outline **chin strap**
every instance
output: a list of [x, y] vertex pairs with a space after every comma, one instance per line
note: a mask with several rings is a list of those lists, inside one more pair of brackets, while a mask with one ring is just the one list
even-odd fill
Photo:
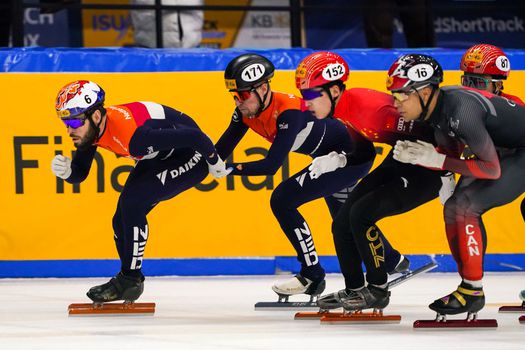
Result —
[[[335, 111], [336, 103], [336, 98], [333, 97], [330, 91], [330, 86], [334, 86], [332, 85], [325, 85], [321, 88], [325, 91], [329, 98], [331, 103], [331, 108], [329, 114], [326, 116], [329, 118], [333, 118], [333, 115]], [[343, 93], [346, 87], [345, 84], [339, 83], [341, 84], [337, 84], [340, 88], [341, 94]]]
[[262, 99], [257, 91], [254, 91], [257, 98], [259, 102], [259, 107], [257, 111], [254, 116], [255, 117], [260, 115], [267, 107], [264, 102], [266, 101], [271, 91], [270, 88], [269, 83], [267, 80], [266, 84], [268, 84], [268, 88]]
[[503, 86], [502, 84], [500, 88], [499, 89], [497, 84], [493, 83], [494, 85], [494, 92], [492, 92], [496, 95], [501, 95], [501, 94], [503, 90]]
[[428, 111], [430, 105], [433, 97], [437, 89], [436, 85], [432, 85], [432, 91], [426, 104], [424, 102], [422, 98], [419, 94], [417, 90], [416, 91], [417, 96], [418, 96], [422, 111], [420, 115], [416, 120], [423, 120], [426, 118]]
[[[92, 118], [93, 113], [95, 112], [98, 107], [98, 106], [94, 108], [87, 118], [91, 126], [92, 126], [96, 133], [96, 137], [95, 142], [98, 142], [100, 138], [100, 125], [102, 122], [102, 117], [97, 125], [95, 123]], [[102, 114], [102, 111], [101, 112]]]

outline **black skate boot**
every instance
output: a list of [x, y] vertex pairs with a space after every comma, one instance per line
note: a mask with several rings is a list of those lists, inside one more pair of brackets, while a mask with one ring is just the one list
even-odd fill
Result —
[[436, 300], [428, 306], [429, 308], [437, 312], [439, 317], [441, 315], [453, 315], [468, 312], [468, 319], [476, 317], [477, 312], [481, 310], [485, 304], [485, 297], [482, 288], [475, 288], [463, 282], [458, 286], [457, 290], [448, 295]]
[[408, 258], [401, 254], [399, 262], [396, 265], [393, 270], [386, 272], [390, 275], [398, 273], [402, 273], [403, 274], [409, 272], [410, 266], [410, 262]]
[[373, 285], [369, 285], [359, 290], [352, 290], [348, 291], [348, 297], [342, 300], [342, 304], [343, 308], [347, 311], [358, 311], [371, 308], [380, 310], [385, 308], [389, 304], [390, 292], [386, 289], [380, 288]]
[[343, 289], [340, 291], [322, 296], [317, 300], [317, 304], [321, 310], [331, 310], [343, 307], [343, 300], [349, 299], [351, 291], [353, 290]]
[[138, 299], [143, 292], [144, 286], [144, 277], [137, 277], [137, 278], [124, 275], [120, 272], [108, 282], [98, 286], [93, 287], [87, 292], [87, 296], [95, 303], [102, 303], [123, 300], [127, 302], [133, 302]]

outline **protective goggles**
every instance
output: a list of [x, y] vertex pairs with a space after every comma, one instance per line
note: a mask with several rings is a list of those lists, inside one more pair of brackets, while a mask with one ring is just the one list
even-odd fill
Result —
[[87, 118], [86, 116], [78, 118], [61, 118], [62, 122], [69, 128], [76, 129], [84, 125]]
[[467, 87], [469, 87], [480, 90], [487, 90], [490, 84], [490, 83], [499, 81], [501, 80], [494, 79], [490, 79], [483, 77], [479, 76], [467, 75], [462, 75], [461, 78], [461, 85]]
[[300, 90], [302, 97], [305, 101], [313, 100], [314, 99], [322, 96], [322, 94], [323, 90], [313, 89], [302, 89], [304, 90]]
[[403, 102], [407, 100], [408, 99], [410, 94], [414, 93], [417, 90], [412, 90], [408, 91], [404, 91], [392, 92], [393, 99], [399, 102]]
[[253, 88], [249, 90], [240, 91], [234, 90], [230, 91], [230, 94], [234, 97], [232, 98], [239, 100], [237, 101], [242, 102], [250, 98], [252, 91], [256, 90]]
[[412, 94], [430, 85], [431, 84], [427, 84], [416, 88], [413, 87], [409, 90], [399, 90], [391, 93], [394, 99], [395, 100], [399, 102], [403, 102], [407, 100], [411, 94]]

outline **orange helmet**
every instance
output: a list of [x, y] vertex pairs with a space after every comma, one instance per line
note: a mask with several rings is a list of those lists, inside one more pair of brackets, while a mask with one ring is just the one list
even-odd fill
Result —
[[498, 79], [506, 79], [510, 71], [510, 62], [508, 58], [501, 49], [495, 46], [487, 44], [479, 44], [469, 48], [462, 57], [460, 65], [461, 70], [467, 73], [488, 75]]
[[303, 59], [301, 63], [297, 67], [295, 75], [296, 87], [301, 90], [306, 89], [310, 89], [328, 84], [337, 81], [344, 82], [348, 79], [349, 73], [349, 67], [345, 60], [338, 54], [331, 52], [317, 52], [311, 54]]

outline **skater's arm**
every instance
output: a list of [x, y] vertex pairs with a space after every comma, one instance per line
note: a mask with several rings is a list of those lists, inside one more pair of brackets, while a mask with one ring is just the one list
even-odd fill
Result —
[[221, 158], [224, 159], [228, 158], [232, 153], [235, 148], [244, 136], [248, 130], [248, 126], [242, 122], [241, 112], [236, 109], [233, 114], [231, 121], [228, 127], [222, 135], [218, 141], [215, 146], [218, 153]]
[[164, 123], [157, 120], [148, 120], [135, 131], [130, 141], [129, 148], [130, 154], [135, 157], [140, 157], [148, 154], [152, 151], [164, 151], [179, 148], [191, 148], [203, 155], [208, 163], [215, 164], [218, 160], [215, 148], [210, 138], [197, 127], [184, 125], [172, 125], [168, 128]]
[[470, 152], [476, 156], [472, 159], [463, 160], [458, 157], [447, 155], [443, 165], [444, 169], [467, 176], [486, 179], [496, 179], [500, 177], [501, 172], [499, 160], [495, 146], [485, 126], [484, 118], [486, 113], [481, 106], [473, 101], [467, 100], [462, 103], [455, 112], [458, 121], [454, 130], [456, 137], [460, 139], [464, 144], [468, 145]]
[[300, 111], [296, 110], [287, 110], [280, 115], [277, 119], [277, 123], [278, 127], [275, 139], [270, 148], [267, 155], [264, 159], [258, 161], [235, 164], [227, 164], [235, 167], [231, 174], [234, 175], [274, 175], [284, 162], [293, 145], [298, 134], [304, 126], [304, 119], [299, 116]]
[[75, 151], [73, 158], [71, 162], [71, 175], [65, 180], [69, 183], [81, 183], [86, 179], [88, 175], [96, 152], [97, 146], [92, 146], [86, 149]]

